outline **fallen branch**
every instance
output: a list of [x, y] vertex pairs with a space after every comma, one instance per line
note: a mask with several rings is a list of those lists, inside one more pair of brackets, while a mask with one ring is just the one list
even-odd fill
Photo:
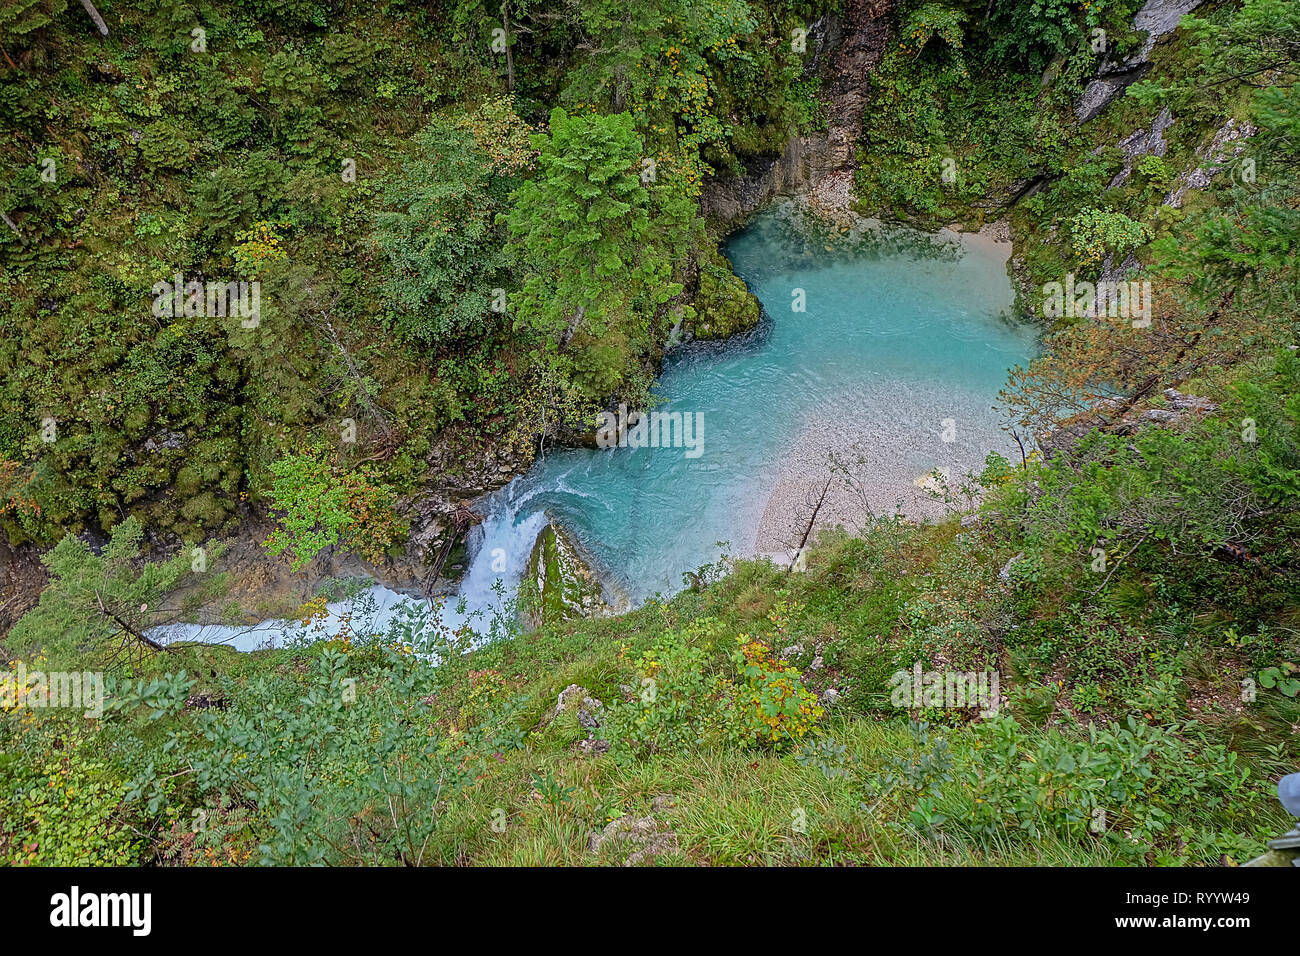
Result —
[[18, 238], [21, 244], [25, 247], [27, 246], [27, 241], [14, 221], [9, 217], [7, 213], [0, 212], [0, 217], [13, 231]]
[[814, 509], [791, 564], [787, 570], [787, 574], [791, 572], [803, 552], [814, 528], [817, 517], [828, 493], [832, 478], [828, 477]]
[[107, 25], [98, 11], [90, 0], [81, 0], [82, 5], [95, 24], [98, 31], [103, 37], [107, 37], [109, 33]]

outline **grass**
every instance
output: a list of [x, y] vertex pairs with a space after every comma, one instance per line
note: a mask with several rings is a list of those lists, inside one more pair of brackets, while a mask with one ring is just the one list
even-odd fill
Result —
[[[807, 574], [789, 574], [764, 562], [738, 562], [732, 575], [710, 586], [615, 618], [549, 627], [477, 651], [464, 666], [497, 668], [524, 701], [516, 721], [525, 734], [524, 748], [505, 753], [469, 791], [450, 804], [433, 853], [443, 862], [497, 865], [575, 865], [622, 862], [641, 844], [607, 841], [598, 854], [588, 851], [590, 837], [621, 817], [650, 819], [676, 842], [653, 859], [660, 864], [725, 865], [1115, 865], [1136, 862], [1109, 837], [1071, 835], [1049, 826], [978, 831], [970, 825], [977, 796], [963, 771], [941, 784], [933, 809], [947, 820], [932, 829], [908, 819], [914, 796], [905, 787], [875, 797], [872, 783], [915, 744], [905, 715], [888, 706], [887, 675], [912, 661], [899, 650], [914, 637], [903, 610], [916, 594], [944, 592], [964, 607], [1004, 608], [1013, 596], [995, 592], [1000, 557], [985, 554], [980, 572], [973, 573], [951, 524], [878, 532], [867, 541], [831, 533], [812, 551]], [[810, 685], [821, 677], [808, 667], [815, 645], [830, 683], [851, 688], [823, 717], [814, 736], [845, 748], [844, 776], [832, 777], [795, 759], [793, 748], [738, 747], [704, 735], [695, 745], [638, 758], [617, 753], [592, 756], [576, 746], [586, 733], [572, 719], [543, 723], [561, 689], [575, 682], [609, 705], [637, 686], [635, 660], [665, 634], [707, 616], [717, 619], [722, 633], [767, 633], [773, 646], [803, 643], [806, 650], [792, 656]], [[1149, 850], [1146, 862], [1208, 863], [1212, 846], [1239, 847], [1242, 860], [1287, 825], [1268, 782], [1297, 756], [1285, 726], [1300, 716], [1300, 704], [1275, 694], [1245, 715], [1217, 711], [1212, 699], [1193, 715], [1183, 694], [1177, 719], [1196, 716], [1212, 741], [1228, 741], [1251, 771], [1250, 780], [1223, 809], [1223, 834], [1180, 857], [1176, 842]], [[1062, 667], [1097, 637], [1084, 619], [1073, 621], [1036, 671], [1004, 670], [1003, 687], [1033, 746], [1051, 729], [1081, 741], [1091, 718], [1070, 704], [1077, 684]], [[980, 768], [985, 743], [969, 713], [931, 710], [932, 734], [944, 738], [958, 768]], [[1232, 652], [1190, 632], [1181, 676], [1185, 689], [1241, 663]], [[1108, 691], [1099, 726], [1132, 713], [1121, 700], [1134, 675], [1124, 670], [1087, 677]], [[798, 609], [776, 634], [770, 616], [784, 602]], [[1190, 832], [1207, 821], [1189, 812], [1170, 826]], [[1067, 682], [1045, 696], [1040, 682], [1062, 672]], [[997, 641], [985, 633], [966, 652], [982, 654]], [[552, 779], [564, 795], [544, 797], [536, 781]], [[725, 654], [714, 653], [707, 667], [725, 672]], [[1141, 629], [1140, 613], [1125, 624]], [[1124, 583], [1138, 589], [1141, 573]]]

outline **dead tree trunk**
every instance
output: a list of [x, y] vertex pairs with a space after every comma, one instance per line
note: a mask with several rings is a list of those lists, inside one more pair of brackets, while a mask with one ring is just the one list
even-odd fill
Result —
[[28, 244], [26, 239], [15, 222], [9, 217], [7, 213], [0, 212], [0, 218], [8, 225], [18, 238], [21, 244], [25, 247]]
[[832, 478], [828, 478], [811, 515], [808, 523], [787, 573], [793, 570], [803, 553], [809, 539], [814, 529], [816, 520], [832, 482]]
[[356, 386], [356, 395], [359, 403], [383, 433], [386, 447], [396, 446], [396, 436], [389, 425], [387, 415], [370, 394], [363, 375], [350, 354], [340, 340], [329, 317], [324, 311], [320, 315], [327, 335], [342, 359], [346, 370]]
[[431, 596], [432, 588], [441, 576], [445, 565], [456, 543], [472, 526], [480, 521], [481, 517], [462, 504], [453, 514], [450, 532], [431, 567], [429, 575], [425, 579], [425, 592]]
[[513, 92], [514, 86], [514, 71], [511, 47], [511, 39], [512, 35], [508, 2], [503, 2], [500, 9], [503, 23], [505, 52], [507, 71], [507, 90]]
[[166, 651], [167, 648], [148, 637], [142, 630], [124, 619], [120, 614], [106, 606], [102, 596], [96, 593], [97, 605], [102, 615], [117, 625], [126, 639], [123, 645], [133, 642], [137, 645], [158, 652]]
[[107, 37], [109, 33], [107, 25], [98, 11], [90, 0], [81, 0], [82, 5], [93, 21], [98, 31], [103, 37]]

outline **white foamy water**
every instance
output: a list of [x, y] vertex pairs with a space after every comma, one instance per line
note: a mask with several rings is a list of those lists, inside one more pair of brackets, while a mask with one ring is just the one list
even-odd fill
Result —
[[[524, 478], [518, 478], [479, 504], [485, 519], [470, 531], [468, 545], [473, 556], [456, 596], [441, 602], [437, 619], [450, 631], [466, 627], [485, 634], [494, 613], [504, 612], [503, 599], [515, 595], [536, 536], [548, 521], [545, 512], [530, 507], [539, 492], [525, 489]], [[418, 610], [432, 608], [432, 602], [396, 592], [382, 585], [374, 585], [357, 598], [326, 604], [327, 615], [313, 619], [309, 624], [289, 619], [273, 619], [246, 626], [181, 624], [155, 629], [150, 635], [164, 643], [185, 640], [227, 645], [242, 651], [279, 647], [296, 638], [321, 639], [337, 636], [346, 629], [353, 633], [383, 633], [396, 621]]]

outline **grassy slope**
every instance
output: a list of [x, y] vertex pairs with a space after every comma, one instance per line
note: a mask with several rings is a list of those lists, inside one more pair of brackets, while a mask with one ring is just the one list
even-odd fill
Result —
[[[954, 520], [937, 526], [886, 525], [863, 541], [829, 533], [811, 554], [807, 573], [791, 575], [764, 562], [737, 562], [729, 577], [615, 618], [567, 623], [498, 642], [455, 662], [438, 681], [435, 723], [451, 737], [481, 719], [484, 686], [490, 703], [515, 698], [523, 703], [508, 722], [524, 734], [521, 748], [505, 749], [469, 789], [447, 804], [427, 859], [448, 864], [573, 864], [623, 861], [638, 845], [610, 842], [592, 856], [589, 836], [620, 816], [649, 817], [677, 842], [658, 855], [660, 862], [723, 865], [943, 864], [1100, 865], [1131, 863], [1216, 863], [1222, 854], [1243, 863], [1286, 824], [1267, 779], [1294, 763], [1300, 748], [1287, 730], [1300, 720], [1300, 703], [1266, 692], [1248, 714], [1233, 706], [1240, 676], [1250, 671], [1249, 653], [1226, 648], [1221, 635], [1228, 619], [1246, 634], [1253, 595], [1245, 582], [1236, 594], [1193, 579], [1159, 581], [1161, 604], [1146, 599], [1158, 568], [1138, 567], [1117, 576], [1118, 605], [1084, 601], [1089, 613], [1061, 622], [1066, 613], [1061, 594], [1035, 594], [1031, 583], [1001, 583], [996, 572], [1017, 546], [1009, 529], [987, 520], [979, 531], [961, 531]], [[928, 812], [947, 818], [932, 828], [913, 818], [918, 795], [904, 785], [879, 795], [872, 786], [905, 755], [922, 756], [904, 713], [890, 704], [888, 675], [916, 658], [968, 669], [999, 667], [1011, 709], [1033, 747], [1053, 729], [1086, 741], [1086, 725], [1133, 717], [1145, 727], [1198, 718], [1200, 730], [1182, 730], [1198, 750], [1229, 741], [1239, 752], [1248, 780], [1226, 791], [1206, 786], [1195, 796], [1177, 791], [1175, 767], [1156, 766], [1161, 782], [1137, 801], [1169, 810], [1168, 831], [1136, 848], [1122, 838], [1130, 808], [1118, 803], [1106, 837], [1037, 822], [1035, 834], [1007, 824], [982, 833], [973, 826], [980, 791], [970, 777], [992, 772], [992, 739], [966, 711], [926, 709], [931, 738], [947, 743], [955, 768]], [[665, 661], [664, 638], [712, 620], [708, 639], [689, 639], [703, 654], [705, 677], [737, 678], [727, 646], [741, 633], [763, 638], [776, 650], [799, 644], [789, 659], [812, 691], [841, 690], [808, 739], [832, 740], [845, 749], [835, 777], [794, 757], [799, 747], [736, 742], [705, 732], [697, 741], [633, 755], [622, 750], [607, 708], [627, 699], [635, 710], [647, 649]], [[606, 704], [597, 736], [613, 737], [613, 752], [595, 756], [578, 745], [588, 735], [570, 711], [551, 718], [559, 692], [575, 682]], [[324, 647], [265, 653], [228, 662], [242, 673], [290, 674]], [[1072, 665], [1097, 648], [1116, 666], [1099, 679], [1106, 703], [1093, 707], [1070, 696], [1084, 680]], [[1179, 692], [1152, 705], [1139, 692], [1170, 673], [1179, 677]], [[195, 660], [170, 660], [202, 671], [228, 655], [194, 648]], [[1166, 609], [1175, 605], [1192, 626], [1172, 631]], [[1055, 798], [1064, 806], [1080, 796], [1063, 785]], [[1207, 773], [1225, 769], [1210, 759]]]

